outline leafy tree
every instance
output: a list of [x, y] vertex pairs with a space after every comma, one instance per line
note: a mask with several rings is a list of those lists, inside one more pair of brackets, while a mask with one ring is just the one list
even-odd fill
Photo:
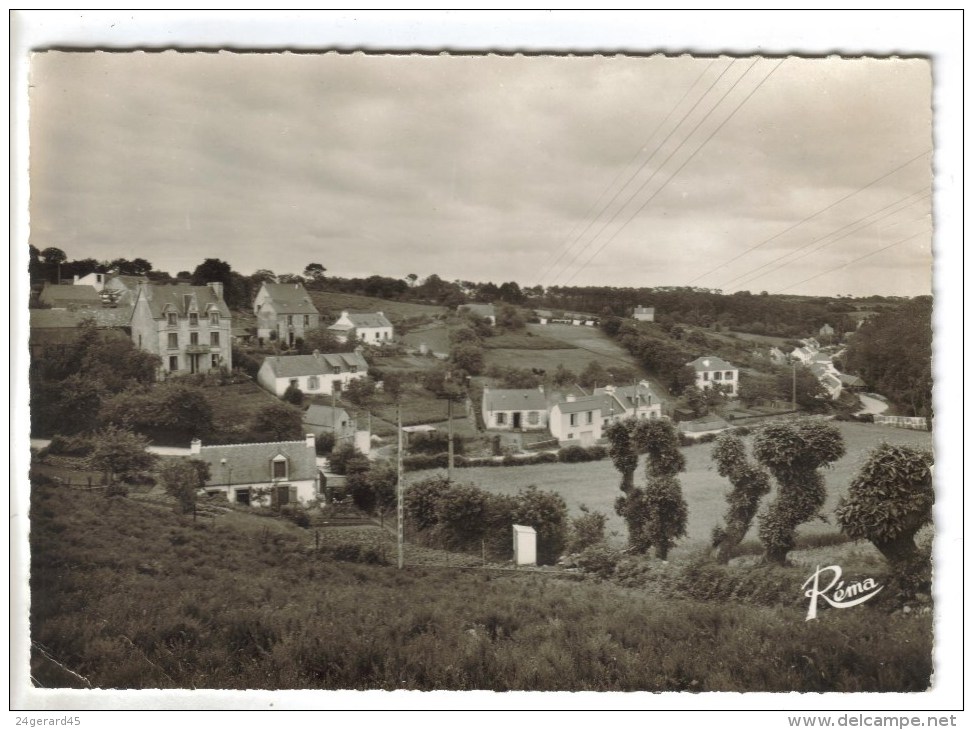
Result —
[[340, 342], [331, 331], [324, 327], [319, 327], [306, 330], [301, 344], [298, 350], [303, 354], [312, 354], [316, 349], [319, 353], [326, 354], [345, 352], [349, 351], [356, 345], [350, 337], [347, 343]]
[[779, 383], [773, 376], [758, 375], [747, 373], [741, 373], [738, 391], [738, 395], [741, 401], [747, 405], [752, 405], [764, 401], [780, 400]]
[[269, 441], [277, 441], [296, 440], [301, 438], [303, 431], [301, 410], [289, 404], [279, 401], [266, 405], [255, 414], [251, 430], [266, 436]]
[[579, 384], [585, 388], [591, 388], [606, 384], [609, 379], [608, 373], [598, 360], [592, 360], [581, 373], [579, 379]]
[[371, 401], [374, 396], [376, 391], [375, 382], [369, 377], [352, 379], [345, 387], [343, 393], [343, 397], [359, 407], [365, 407]]
[[368, 471], [371, 465], [367, 457], [362, 453], [352, 444], [348, 443], [344, 443], [333, 450], [329, 459], [329, 464], [333, 473], [344, 475], [351, 475], [362, 472]]
[[788, 401], [796, 393], [796, 403], [799, 409], [812, 413], [820, 413], [828, 410], [831, 398], [828, 393], [811, 370], [805, 366], [799, 365], [791, 371], [784, 370], [777, 377], [777, 390], [781, 393], [786, 393]]
[[520, 310], [515, 307], [508, 304], [501, 304], [496, 309], [496, 322], [498, 327], [507, 330], [520, 330], [524, 329], [526, 325], [526, 321]]
[[450, 333], [450, 342], [454, 345], [465, 343], [481, 344], [481, 337], [470, 327], [462, 327], [454, 330]]
[[365, 512], [379, 515], [383, 526], [386, 514], [397, 505], [397, 469], [387, 462], [375, 465], [364, 471], [353, 472], [348, 477], [348, 488], [356, 507]]
[[167, 493], [177, 499], [180, 511], [184, 514], [195, 513], [198, 491], [205, 486], [210, 477], [210, 469], [207, 463], [198, 459], [184, 459], [180, 458], [165, 461], [158, 470], [158, 477]]
[[414, 273], [409, 273], [405, 278], [408, 283], [409, 287], [415, 287], [417, 281], [419, 277]]
[[291, 383], [287, 388], [282, 396], [282, 400], [294, 406], [299, 407], [303, 406], [304, 394], [295, 384]]
[[403, 373], [387, 372], [382, 376], [383, 392], [395, 401], [399, 401], [406, 384], [406, 379]]
[[691, 409], [694, 417], [698, 418], [706, 415], [709, 411], [709, 403], [706, 394], [696, 384], [686, 387], [682, 394], [687, 407]]
[[610, 424], [603, 432], [609, 443], [608, 452], [614, 466], [622, 475], [620, 490], [627, 495], [634, 487], [634, 474], [637, 469], [639, 453], [634, 437], [635, 420], [630, 418], [616, 421]]
[[321, 263], [309, 263], [303, 273], [304, 277], [316, 283], [321, 282], [324, 278], [324, 274], [327, 270]]
[[86, 460], [87, 467], [103, 471], [106, 488], [106, 496], [124, 496], [127, 491], [120, 483], [137, 476], [151, 468], [157, 457], [147, 451], [148, 440], [141, 436], [130, 431], [110, 425], [92, 435], [93, 450]]
[[484, 364], [484, 352], [482, 348], [471, 344], [462, 344], [453, 347], [450, 354], [452, 362], [458, 367], [472, 375], [477, 375], [482, 372]]
[[206, 258], [203, 262], [196, 267], [191, 275], [193, 285], [202, 286], [206, 285], [212, 282], [222, 282], [225, 286], [230, 282], [231, 267], [229, 263], [216, 258]]
[[760, 499], [770, 491], [770, 475], [763, 469], [749, 461], [744, 443], [739, 437], [724, 433], [719, 437], [711, 455], [720, 475], [729, 479], [733, 488], [727, 495], [728, 508], [724, 517], [724, 524], [713, 529], [713, 547], [720, 562], [727, 563], [732, 556], [734, 550], [743, 540], [759, 507]]
[[533, 485], [518, 493], [512, 515], [513, 524], [518, 524], [534, 527], [537, 535], [537, 560], [539, 564], [554, 564], [562, 554], [566, 545], [568, 524], [567, 507], [563, 497], [555, 492], [539, 490]]
[[789, 551], [795, 547], [795, 529], [820, 513], [826, 497], [824, 481], [818, 469], [832, 463], [845, 454], [845, 448], [841, 433], [833, 424], [813, 421], [801, 421], [796, 423], [776, 423], [763, 427], [754, 438], [753, 451], [755, 458], [770, 471], [778, 483], [777, 497], [766, 512], [759, 517], [759, 536], [765, 547], [765, 556], [768, 561], [783, 565]]
[[249, 278], [252, 284], [257, 288], [264, 282], [277, 283], [277, 276], [273, 271], [266, 269], [259, 269], [252, 274]]
[[526, 297], [522, 292], [519, 286], [516, 282], [506, 282], [501, 284], [496, 294], [500, 300], [507, 303], [516, 305], [521, 304], [525, 301]]
[[883, 444], [873, 450], [850, 485], [847, 496], [839, 502], [835, 514], [842, 531], [851, 538], [869, 540], [889, 562], [896, 580], [907, 585], [919, 574], [919, 553], [914, 540], [915, 534], [924, 526], [931, 523], [934, 498], [932, 475], [933, 456], [930, 451], [906, 445]]
[[[625, 519], [629, 530], [629, 545], [635, 552], [644, 553], [654, 546], [657, 558], [666, 560], [669, 551], [679, 537], [685, 535], [688, 509], [676, 475], [685, 469], [685, 459], [679, 447], [678, 435], [671, 422], [658, 420], [634, 421], [629, 429], [635, 453], [646, 453], [646, 486], [642, 488], [632, 487], [615, 501], [616, 512]], [[623, 459], [620, 464], [628, 465]]]
[[336, 440], [334, 433], [329, 431], [324, 431], [315, 438], [315, 446], [316, 454], [320, 456], [326, 456], [330, 454], [335, 446]]
[[577, 381], [577, 375], [572, 371], [567, 368], [561, 363], [559, 363], [556, 368], [553, 377], [554, 386], [563, 387], [573, 384]]
[[582, 504], [578, 507], [582, 514], [571, 519], [569, 533], [568, 548], [569, 552], [578, 553], [590, 547], [604, 542], [607, 522], [607, 516], [597, 511], [590, 511], [588, 507]]
[[67, 256], [63, 250], [55, 247], [48, 247], [39, 252], [47, 269], [47, 276], [49, 280], [52, 272], [57, 276], [53, 281], [60, 282], [60, 267], [67, 261]]

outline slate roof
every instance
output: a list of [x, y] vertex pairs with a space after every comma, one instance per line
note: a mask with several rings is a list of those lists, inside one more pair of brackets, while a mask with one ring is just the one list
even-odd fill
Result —
[[265, 358], [263, 365], [268, 365], [275, 378], [286, 378], [313, 375], [323, 375], [332, 374], [335, 367], [340, 368], [341, 372], [349, 372], [352, 366], [356, 366], [359, 372], [367, 372], [368, 365], [363, 356], [355, 352], [330, 354], [277, 356], [269, 356]]
[[632, 315], [643, 314], [654, 314], [654, 307], [635, 307]]
[[196, 286], [185, 284], [164, 285], [156, 284], [145, 284], [142, 288], [142, 295], [148, 303], [150, 311], [154, 319], [159, 319], [163, 318], [166, 306], [171, 305], [180, 316], [186, 316], [189, 310], [185, 304], [185, 295], [195, 295], [196, 309], [201, 313], [208, 311], [209, 305], [214, 304], [218, 307], [221, 317], [230, 318], [230, 312], [223, 299], [217, 296], [213, 289], [208, 286]]
[[106, 282], [106, 286], [112, 288], [119, 288], [117, 287], [112, 287], [112, 284], [119, 283], [125, 288], [134, 292], [138, 287], [139, 284], [148, 282], [147, 277], [142, 277], [130, 275], [109, 275]]
[[488, 411], [546, 411], [547, 407], [545, 395], [537, 389], [484, 389], [483, 398], [484, 407]]
[[274, 310], [279, 314], [317, 314], [318, 311], [313, 304], [308, 293], [301, 283], [284, 283], [264, 282], [263, 286], [273, 301]]
[[[639, 405], [644, 406], [661, 403], [663, 399], [649, 386], [645, 386], [641, 385], [637, 386], [620, 386], [615, 388], [614, 393], [615, 398], [624, 404], [628, 408], [635, 408], [636, 404], [635, 396], [637, 392], [640, 397]], [[604, 388], [597, 388], [594, 392], [596, 396], [604, 393]]]
[[393, 326], [391, 322], [381, 313], [349, 313], [346, 314], [352, 325], [348, 325], [335, 323], [328, 328], [329, 329], [344, 331], [353, 328], [389, 328]]
[[700, 357], [687, 364], [692, 367], [698, 372], [720, 370], [736, 370], [739, 368], [720, 358], [715, 356], [709, 356], [705, 357]]
[[566, 401], [556, 404], [561, 413], [568, 414], [596, 410], [600, 410], [603, 416], [610, 413], [614, 410], [614, 413], [620, 415], [625, 412], [625, 406], [616, 398], [610, 395], [604, 393], [596, 395], [587, 396], [570, 401]]
[[866, 384], [860, 377], [848, 374], [839, 374], [838, 377], [843, 384], [850, 387], [865, 387]]
[[100, 296], [96, 289], [90, 285], [46, 284], [40, 295], [40, 302], [54, 306], [66, 306], [70, 304], [79, 305], [86, 305], [94, 307], [100, 307], [102, 303]]
[[[314, 479], [317, 475], [317, 468], [314, 449], [308, 446], [305, 440], [300, 441], [204, 446], [200, 448], [200, 453], [190, 456], [208, 463], [210, 467], [210, 477], [205, 486], [225, 486], [229, 484], [255, 484], [272, 482], [271, 462], [278, 455], [284, 455], [288, 461], [288, 478], [282, 482]], [[221, 463], [224, 458], [227, 462], [225, 466]]]
[[340, 426], [343, 424], [347, 426], [350, 422], [348, 412], [341, 408], [335, 408], [325, 405], [311, 404], [305, 412], [303, 418], [303, 423], [308, 425], [329, 428], [333, 428], [337, 425]]
[[129, 307], [86, 309], [79, 311], [30, 309], [30, 326], [32, 330], [39, 329], [73, 329], [86, 319], [93, 319], [96, 325], [101, 328], [122, 327], [129, 326], [133, 310]]

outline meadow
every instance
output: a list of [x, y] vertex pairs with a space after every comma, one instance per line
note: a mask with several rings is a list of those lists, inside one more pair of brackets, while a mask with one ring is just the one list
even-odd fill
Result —
[[762, 606], [737, 600], [699, 600], [687, 596], [707, 573], [678, 573], [675, 565], [652, 564], [645, 587], [626, 587], [573, 574], [516, 573], [450, 568], [407, 568], [347, 561], [365, 553], [326, 541], [316, 550], [313, 533], [274, 518], [236, 512], [195, 522], [165, 506], [131, 499], [96, 497], [38, 482], [31, 491], [31, 675], [36, 686], [94, 688], [338, 689], [676, 691], [924, 691], [931, 675], [931, 614], [892, 612], [866, 606], [850, 611], [826, 611], [818, 621], [806, 623], [798, 592], [802, 571], [781, 569], [765, 577], [793, 597]]
[[336, 316], [343, 310], [363, 312], [376, 312], [381, 311], [393, 324], [397, 321], [408, 318], [423, 316], [436, 317], [446, 312], [448, 308], [440, 306], [397, 301], [337, 292], [309, 290], [312, 301], [320, 313], [324, 314], [329, 312]]
[[[607, 460], [574, 464], [547, 464], [505, 468], [485, 467], [464, 468], [455, 474], [458, 481], [469, 482], [489, 491], [514, 494], [532, 484], [545, 491], [555, 491], [564, 498], [571, 514], [578, 514], [582, 505], [608, 516], [607, 530], [614, 544], [623, 545], [628, 538], [624, 521], [615, 513], [614, 503], [619, 494], [620, 475]], [[709, 443], [683, 447], [688, 467], [679, 477], [688, 507], [687, 535], [672, 552], [673, 559], [687, 556], [708, 543], [713, 527], [720, 523], [726, 508], [725, 494], [730, 488], [729, 482], [718, 475], [710, 456], [713, 446]], [[931, 433], [849, 422], [835, 422], [844, 437], [846, 455], [823, 473], [829, 492], [823, 513], [830, 516], [869, 451], [883, 441], [895, 444], [910, 444], [931, 448]], [[840, 537], [833, 520], [829, 523], [814, 521], [801, 526], [797, 534], [806, 543], [827, 540], [829, 536]], [[441, 470], [430, 470], [406, 473], [407, 483], [413, 483]], [[752, 542], [756, 540], [756, 524], [746, 538]], [[644, 459], [637, 473], [637, 480], [644, 477]]]

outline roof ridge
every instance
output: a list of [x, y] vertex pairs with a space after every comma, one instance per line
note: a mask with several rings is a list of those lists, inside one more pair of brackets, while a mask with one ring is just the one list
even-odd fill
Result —
[[294, 440], [271, 442], [251, 442], [231, 444], [217, 444], [201, 445], [201, 448], [223, 448], [243, 446], [283, 445], [290, 444], [296, 444], [307, 445], [305, 439]]

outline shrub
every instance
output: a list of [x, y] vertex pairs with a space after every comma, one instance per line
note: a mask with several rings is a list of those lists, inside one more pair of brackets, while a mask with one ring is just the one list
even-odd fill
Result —
[[591, 545], [583, 550], [576, 560], [577, 565], [584, 571], [607, 579], [614, 573], [621, 558], [621, 552], [602, 542]]
[[324, 431], [315, 438], [315, 446], [316, 454], [320, 456], [326, 456], [332, 453], [336, 441], [334, 433], [328, 431]]
[[604, 447], [600, 446], [594, 446], [587, 448], [577, 445], [570, 445], [559, 450], [557, 456], [559, 461], [565, 463], [576, 463], [600, 460], [605, 458], [608, 454], [608, 450]]
[[[440, 454], [448, 452], [449, 433], [437, 431], [428, 433], [419, 433], [411, 436], [408, 448], [411, 453], [432, 454]], [[465, 438], [454, 434], [453, 441], [454, 454], [462, 454], [465, 450]]]
[[286, 389], [282, 397], [283, 401], [292, 405], [299, 407], [303, 405], [304, 395], [302, 391], [297, 386], [292, 383]]
[[55, 435], [52, 439], [47, 449], [50, 454], [72, 456], [87, 456], [93, 451], [93, 444], [90, 438], [85, 436], [67, 436]]
[[298, 526], [306, 529], [311, 526], [311, 519], [308, 511], [304, 508], [298, 505], [287, 504], [281, 507], [280, 512], [281, 516]]
[[554, 564], [562, 554], [567, 540], [568, 525], [567, 508], [564, 500], [558, 493], [541, 491], [533, 485], [517, 494], [515, 505], [511, 516], [515, 524], [527, 525], [535, 528], [537, 535], [537, 559], [539, 564]]
[[604, 536], [607, 520], [607, 516], [599, 512], [592, 512], [585, 505], [581, 505], [580, 510], [582, 514], [571, 519], [568, 547], [568, 551], [574, 553], [580, 552], [592, 546], [604, 541]]

